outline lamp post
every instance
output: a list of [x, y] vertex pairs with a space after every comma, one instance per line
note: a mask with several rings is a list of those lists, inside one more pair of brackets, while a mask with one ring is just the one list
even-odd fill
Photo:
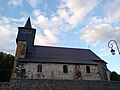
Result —
[[[113, 44], [114, 43], [116, 46], [117, 47], [118, 53], [120, 54], [120, 51], [117, 42], [115, 40], [111, 40], [108, 42], [108, 47], [111, 48], [111, 51], [110, 52], [112, 53], [112, 55], [115, 55], [115, 50], [113, 48], [114, 45]], [[112, 42], [114, 42], [112, 43]]]

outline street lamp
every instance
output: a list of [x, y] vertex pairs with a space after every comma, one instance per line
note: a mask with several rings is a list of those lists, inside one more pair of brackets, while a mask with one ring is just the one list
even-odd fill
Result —
[[[111, 48], [111, 51], [110, 51], [112, 53], [112, 55], [115, 55], [115, 50], [113, 49], [113, 43], [116, 45], [118, 52], [120, 54], [120, 51], [116, 41], [115, 40], [111, 40], [108, 43], [108, 47]], [[112, 43], [112, 42], [114, 42]]]

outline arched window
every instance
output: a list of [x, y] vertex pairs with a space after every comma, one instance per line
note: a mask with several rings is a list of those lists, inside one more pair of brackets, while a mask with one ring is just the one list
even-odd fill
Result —
[[86, 71], [87, 73], [91, 73], [90, 68], [89, 66], [86, 66]]
[[63, 73], [68, 73], [68, 70], [67, 65], [63, 65]]
[[37, 70], [37, 72], [42, 72], [42, 65], [38, 65]]

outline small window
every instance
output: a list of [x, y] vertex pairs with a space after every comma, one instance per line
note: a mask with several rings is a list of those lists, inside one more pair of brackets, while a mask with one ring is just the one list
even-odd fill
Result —
[[87, 73], [91, 73], [90, 68], [89, 66], [86, 66], [86, 71]]
[[63, 73], [68, 73], [68, 70], [67, 65], [63, 65]]
[[26, 33], [26, 29], [22, 29], [22, 33]]
[[32, 34], [32, 30], [28, 29], [30, 30], [26, 29], [22, 29], [22, 33], [28, 34]]
[[32, 30], [27, 30], [27, 34], [32, 34]]
[[38, 65], [37, 72], [42, 72], [42, 65]]

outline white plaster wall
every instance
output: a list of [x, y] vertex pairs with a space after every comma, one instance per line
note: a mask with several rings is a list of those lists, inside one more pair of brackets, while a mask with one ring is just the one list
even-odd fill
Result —
[[[26, 73], [28, 77], [27, 78], [42, 79], [75, 79], [75, 72], [76, 68], [75, 70], [76, 65], [70, 64], [58, 64], [42, 63], [27, 63], [25, 64], [24, 65], [25, 69], [26, 67]], [[79, 65], [79, 70], [81, 73], [81, 78], [79, 79], [86, 80], [100, 80], [100, 77], [99, 76], [97, 67], [94, 65]], [[63, 65], [67, 65], [68, 69], [68, 73], [63, 73]], [[37, 67], [39, 64], [42, 65], [42, 72], [37, 72]], [[91, 73], [87, 73], [86, 70], [86, 66], [90, 66]]]

